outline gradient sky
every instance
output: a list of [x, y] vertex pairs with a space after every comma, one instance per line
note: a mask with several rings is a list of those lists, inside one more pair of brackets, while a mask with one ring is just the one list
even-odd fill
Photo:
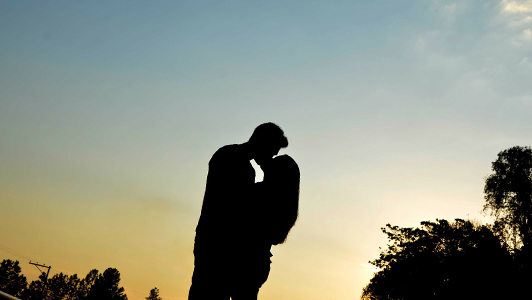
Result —
[[[357, 299], [373, 274], [366, 262], [375, 259], [387, 240], [380, 230], [386, 223], [412, 227], [425, 220], [465, 218], [489, 221], [482, 213], [484, 181], [498, 152], [515, 145], [531, 146], [532, 135], [532, 1], [468, 0], [458, 1], [118, 1], [0, 1], [0, 244], [52, 267], [51, 275], [62, 272], [84, 276], [92, 269], [118, 268], [129, 300], [143, 300], [151, 288], [158, 287], [164, 300], [186, 299], [193, 267], [192, 251], [195, 226], [200, 213], [208, 160], [221, 145], [245, 142], [258, 124], [272, 120], [283, 128], [291, 144], [280, 152], [289, 154], [301, 165], [300, 217], [286, 244], [273, 249], [272, 270], [258, 297], [263, 300]], [[25, 257], [0, 249], [0, 258], [20, 259], [25, 275], [34, 280], [38, 272]]]

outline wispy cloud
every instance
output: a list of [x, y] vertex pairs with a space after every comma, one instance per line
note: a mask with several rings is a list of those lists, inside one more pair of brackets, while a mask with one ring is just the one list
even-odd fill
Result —
[[528, 68], [532, 69], [532, 63], [529, 58], [530, 57], [524, 57], [520, 62], [518, 65], [521, 67]]
[[503, 5], [503, 11], [511, 13], [523, 13], [532, 12], [532, 0], [524, 1], [512, 1], [504, 0], [502, 1]]
[[528, 29], [523, 30], [522, 35], [522, 37], [526, 40], [532, 40], [532, 31], [529, 27]]
[[443, 7], [443, 10], [448, 13], [454, 13], [456, 10], [456, 3], [451, 3], [453, 4], [448, 4]]
[[512, 21], [509, 24], [509, 26], [514, 27], [520, 27], [528, 24], [532, 22], [532, 16], [525, 16], [525, 17], [518, 20]]

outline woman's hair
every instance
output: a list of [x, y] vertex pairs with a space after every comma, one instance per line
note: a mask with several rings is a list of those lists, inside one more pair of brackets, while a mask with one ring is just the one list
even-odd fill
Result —
[[298, 217], [300, 174], [299, 168], [296, 162], [288, 155], [282, 155], [274, 158], [265, 175], [265, 182], [268, 182], [271, 188], [272, 213], [271, 217], [272, 241], [273, 245], [281, 244], [286, 241], [289, 231], [294, 225]]

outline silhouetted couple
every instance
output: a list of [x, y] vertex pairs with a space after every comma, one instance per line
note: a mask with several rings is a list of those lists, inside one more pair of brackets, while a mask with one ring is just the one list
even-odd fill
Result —
[[[283, 243], [298, 217], [299, 181], [299, 168], [293, 159], [287, 155], [276, 156], [280, 149], [288, 146], [288, 141], [281, 128], [272, 123], [265, 123], [256, 128], [248, 142], [225, 146], [216, 151], [209, 162], [209, 168], [201, 213], [197, 227], [194, 248], [195, 266], [188, 300], [211, 300], [226, 299], [240, 300], [257, 299], [259, 289], [267, 279], [270, 271], [271, 246]], [[253, 158], [265, 173], [263, 182], [255, 183], [255, 172], [250, 162]]]

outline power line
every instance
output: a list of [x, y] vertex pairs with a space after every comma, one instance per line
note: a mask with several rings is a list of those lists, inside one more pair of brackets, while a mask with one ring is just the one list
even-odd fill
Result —
[[7, 249], [0, 248], [0, 250], [2, 250], [9, 254], [23, 258], [25, 260], [31, 261], [31, 258], [24, 256], [21, 255], [17, 253], [6, 250]]
[[0, 244], [0, 250], [2, 250], [11, 254], [17, 256], [24, 258], [30, 261], [32, 260], [32, 258], [28, 256], [10, 248], [4, 245]]
[[[30, 264], [35, 265], [37, 265], [34, 263], [31, 262], [36, 260], [22, 253], [8, 247], [4, 245], [0, 244], [0, 250], [2, 250], [10, 254], [24, 258], [24, 259], [29, 261]], [[48, 268], [48, 266], [40, 265], [39, 266], [43, 267]], [[43, 272], [37, 267], [41, 273], [46, 273], [44, 272]], [[57, 271], [52, 271], [53, 274], [55, 272], [57, 275]], [[50, 273], [50, 269], [48, 269], [48, 274]], [[37, 263], [38, 266], [38, 261]]]
[[[2, 250], [10, 254], [21, 257], [29, 261], [30, 264], [36, 266], [42, 274], [46, 274], [46, 282], [48, 278], [51, 268], [50, 266], [45, 266], [47, 265], [32, 262], [34, 259], [20, 252], [10, 248], [2, 244], [0, 244], [0, 250]], [[49, 270], [46, 272], [42, 272], [44, 271], [40, 270], [39, 266], [42, 267], [46, 268]], [[56, 270], [55, 273], [57, 274]]]
[[4, 245], [0, 244], [0, 247], [4, 248], [8, 250], [17, 254], [26, 258], [30, 258], [29, 256], [25, 255], [24, 254], [20, 252], [10, 248]]

